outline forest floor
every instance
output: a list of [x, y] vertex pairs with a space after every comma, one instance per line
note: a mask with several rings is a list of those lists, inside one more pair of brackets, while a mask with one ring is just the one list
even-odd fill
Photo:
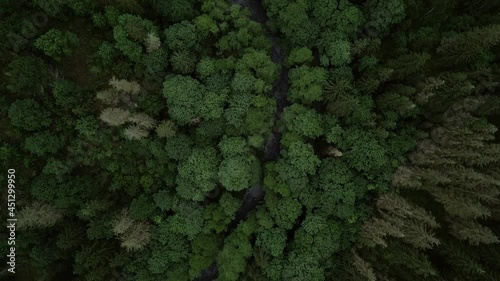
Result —
[[90, 71], [90, 59], [96, 52], [98, 48], [100, 40], [93, 30], [93, 24], [84, 18], [76, 17], [69, 22], [57, 21], [49, 28], [64, 28], [78, 36], [80, 43], [77, 48], [73, 49], [73, 56], [68, 56], [62, 61], [57, 64], [61, 75], [71, 79], [83, 86], [94, 86], [96, 82]]

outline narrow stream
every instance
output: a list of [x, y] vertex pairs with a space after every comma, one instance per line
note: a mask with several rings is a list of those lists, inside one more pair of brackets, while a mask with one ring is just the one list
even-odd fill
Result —
[[[288, 69], [283, 67], [284, 57], [284, 53], [281, 47], [278, 43], [278, 37], [269, 31], [266, 27], [268, 19], [264, 9], [260, 1], [256, 0], [231, 0], [232, 3], [248, 8], [251, 12], [251, 19], [261, 24], [265, 29], [266, 36], [272, 43], [272, 49], [271, 58], [274, 62], [282, 67], [281, 72], [273, 88], [273, 95], [276, 101], [275, 121], [271, 136], [266, 143], [264, 151], [263, 162], [276, 160], [280, 152], [281, 146], [280, 147], [281, 134], [278, 130], [277, 123], [287, 102], [288, 86]], [[241, 220], [245, 218], [248, 213], [256, 207], [259, 202], [263, 199], [264, 195], [261, 185], [254, 185], [247, 190], [244, 197], [242, 205], [238, 211], [232, 225], [237, 225]]]
[[[263, 162], [276, 160], [280, 152], [281, 148], [280, 142], [281, 140], [281, 134], [278, 130], [277, 123], [285, 106], [287, 105], [288, 90], [289, 86], [288, 77], [288, 70], [283, 66], [284, 58], [284, 53], [278, 42], [278, 37], [271, 33], [266, 27], [268, 18], [260, 1], [256, 0], [229, 0], [232, 4], [242, 6], [248, 8], [251, 13], [251, 19], [256, 22], [260, 23], [265, 29], [266, 35], [272, 43], [272, 52], [271, 57], [274, 63], [282, 66], [281, 72], [273, 88], [273, 95], [276, 101], [275, 123], [273, 129], [272, 134], [266, 143], [263, 158]], [[264, 197], [264, 192], [261, 185], [254, 185], [245, 192], [242, 204], [236, 214], [235, 218], [230, 224], [229, 229], [234, 228], [241, 220], [245, 219], [248, 213], [253, 210]], [[196, 281], [211, 281], [218, 277], [218, 269], [215, 261], [211, 266], [202, 272]]]

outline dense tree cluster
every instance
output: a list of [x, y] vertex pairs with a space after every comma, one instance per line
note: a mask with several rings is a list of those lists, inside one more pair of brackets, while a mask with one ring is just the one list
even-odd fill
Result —
[[[320, 0], [205, 1], [185, 0], [118, 0], [114, 1], [68, 0], [6, 1], [0, 2], [1, 67], [0, 94], [0, 164], [16, 170], [17, 272], [19, 280], [139, 281], [238, 280], [280, 281], [379, 280], [500, 280], [499, 252], [500, 148], [498, 143], [499, 109], [500, 4], [494, 1]], [[8, 254], [9, 246], [4, 238], [0, 250]], [[3, 262], [0, 277], [8, 275]], [[7, 183], [7, 174], [1, 173], [0, 180]]]

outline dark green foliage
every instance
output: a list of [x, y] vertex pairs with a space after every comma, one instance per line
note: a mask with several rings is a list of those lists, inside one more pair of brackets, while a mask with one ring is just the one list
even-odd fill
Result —
[[407, 117], [416, 114], [416, 106], [411, 100], [408, 96], [395, 92], [386, 92], [378, 97], [377, 102], [379, 106], [381, 111], [388, 113], [390, 110], [402, 117]]
[[74, 108], [81, 104], [84, 101], [82, 97], [82, 90], [78, 86], [78, 85], [71, 81], [65, 80], [56, 80], [52, 85], [53, 89], [52, 90], [52, 94], [57, 104], [66, 110], [69, 110]]
[[211, 91], [206, 93], [203, 100], [203, 104], [201, 110], [201, 116], [206, 120], [213, 120], [220, 119], [224, 112], [224, 108], [228, 95], [229, 94], [225, 91], [217, 93]]
[[257, 160], [243, 156], [238, 156], [236, 157], [231, 157], [223, 160], [221, 163], [218, 174], [221, 183], [227, 190], [232, 191], [239, 191], [249, 187], [252, 179], [252, 175], [253, 171], [252, 162]]
[[193, 241], [192, 246], [192, 254], [189, 260], [189, 274], [191, 278], [197, 278], [200, 272], [209, 267], [212, 261], [215, 257], [214, 253], [217, 251], [218, 239], [216, 235], [200, 235]]
[[359, 215], [358, 204], [358, 199], [363, 198], [367, 190], [366, 183], [363, 182], [361, 178], [355, 176], [352, 170], [348, 169], [341, 159], [327, 158], [322, 161], [318, 172], [318, 176], [314, 179], [313, 184], [317, 190], [321, 190], [321, 196], [308, 207], [310, 208], [318, 206], [322, 214], [333, 216], [337, 218], [352, 222], [356, 221]]
[[315, 67], [313, 68], [306, 66], [301, 66], [290, 70], [289, 74], [289, 78], [291, 82], [290, 93], [290, 99], [294, 102], [300, 102], [309, 105], [313, 102], [322, 100], [322, 90], [325, 85], [326, 87], [326, 71], [322, 68]]
[[41, 107], [39, 103], [31, 99], [25, 99], [21, 100], [17, 100], [10, 106], [8, 114], [12, 124], [13, 125], [22, 129], [30, 131], [35, 131], [48, 126], [53, 122], [50, 118], [50, 113]]
[[231, 157], [240, 155], [245, 154], [249, 152], [249, 149], [247, 144], [243, 138], [239, 137], [224, 137], [221, 141], [218, 146], [219, 146], [221, 153], [224, 157]]
[[288, 130], [294, 132], [303, 137], [308, 138], [317, 138], [322, 135], [322, 120], [321, 115], [314, 111], [298, 104], [294, 104], [284, 110], [283, 116], [283, 120]]
[[499, 93], [499, 5], [497, 1], [309, 0], [226, 1], [222, 0], [127, 0], [105, 1], [78, 0], [8, 1], [0, 3], [0, 29], [3, 39], [0, 109], [0, 162], [10, 169], [0, 179], [16, 186], [18, 277], [39, 280], [117, 281], [208, 280], [208, 271], [217, 270], [219, 281], [295, 281], [366, 280], [495, 281], [500, 280], [498, 210], [500, 192], [498, 131]]
[[166, 142], [165, 149], [167, 157], [177, 160], [183, 160], [188, 158], [191, 152], [192, 145], [193, 143], [191, 139], [187, 136], [183, 134], [178, 134], [170, 138]]
[[87, 116], [77, 120], [75, 125], [75, 129], [81, 134], [89, 138], [97, 135], [97, 132], [99, 127], [99, 123], [97, 119], [91, 116]]
[[288, 197], [282, 198], [270, 194], [265, 198], [265, 203], [269, 211], [270, 216], [271, 216], [279, 227], [285, 229], [291, 229], [298, 218], [302, 212], [302, 207], [299, 201]]
[[326, 66], [331, 65], [338, 66], [342, 66], [347, 64], [351, 62], [350, 53], [350, 44], [345, 37], [340, 34], [334, 33], [325, 33], [319, 41], [319, 45], [322, 50], [323, 55], [319, 58], [322, 65]]
[[277, 78], [278, 74], [278, 66], [272, 62], [268, 55], [263, 51], [252, 49], [247, 49], [246, 53], [242, 57], [240, 60], [238, 60], [235, 66], [236, 70], [250, 74], [254, 74], [256, 78], [261, 79], [265, 82], [271, 84]]
[[216, 186], [217, 170], [218, 163], [219, 161], [215, 149], [210, 147], [206, 148], [194, 148], [188, 158], [180, 163], [178, 170], [179, 174], [176, 180], [178, 193], [182, 198], [197, 201], [202, 201], [205, 194], [213, 190]]
[[369, 20], [366, 27], [372, 28], [372, 32], [374, 31], [376, 36], [377, 35], [385, 31], [389, 28], [391, 24], [396, 24], [403, 20], [405, 15], [405, 6], [404, 1], [399, 0], [381, 1], [373, 0], [369, 0], [365, 5], [366, 8], [370, 10], [369, 16]]
[[166, 97], [169, 108], [169, 115], [181, 125], [185, 125], [197, 117], [199, 117], [200, 108], [201, 106], [200, 102], [203, 96], [204, 88], [197, 80], [187, 76], [178, 75], [167, 78], [163, 84], [163, 92], [165, 97]]
[[287, 280], [305, 281], [306, 280], [316, 280], [321, 281], [325, 280], [324, 276], [324, 272], [319, 264], [314, 257], [307, 255], [307, 256], [295, 254], [290, 257], [283, 269], [283, 277]]
[[204, 57], [199, 60], [199, 61], [196, 67], [196, 72], [198, 76], [204, 79], [213, 75], [216, 74], [217, 68], [217, 62], [214, 60], [208, 57]]
[[[260, 95], [254, 98], [252, 106], [248, 111], [245, 120], [245, 124], [248, 134], [254, 134], [253, 137], [258, 138], [270, 131], [273, 125], [273, 121], [274, 111], [276, 107], [276, 102], [271, 98], [264, 97]], [[261, 147], [253, 143], [249, 144], [255, 147]]]
[[167, 64], [168, 56], [167, 51], [163, 48], [156, 50], [147, 54], [143, 57], [143, 63], [146, 67], [147, 72], [150, 74], [161, 72], [166, 68]]
[[483, 60], [488, 57], [489, 49], [496, 45], [500, 42], [500, 25], [493, 25], [481, 28], [476, 28], [475, 30], [465, 33], [457, 34], [457, 35], [442, 39], [441, 44], [438, 49], [438, 53], [442, 54], [444, 61], [454, 64], [466, 63], [469, 64], [476, 63], [477, 65], [481, 65], [481, 63], [489, 63]]
[[234, 76], [233, 81], [232, 79], [231, 87], [235, 92], [240, 93], [252, 93], [258, 91], [257, 84], [259, 80], [257, 80], [254, 76], [250, 74], [237, 72]]
[[169, 49], [177, 51], [184, 50], [190, 50], [196, 46], [197, 40], [197, 35], [196, 30], [194, 25], [187, 21], [183, 21], [183, 22], [175, 24], [171, 26], [164, 31], [166, 39], [166, 43]]
[[155, 209], [153, 202], [149, 197], [145, 195], [141, 195], [133, 200], [132, 201], [129, 208], [129, 212], [132, 219], [141, 220], [147, 219], [148, 218], [154, 213]]
[[44, 63], [41, 59], [32, 57], [20, 57], [11, 61], [8, 66], [8, 70], [5, 74], [8, 78], [8, 82], [7, 87], [10, 91], [23, 94], [31, 93], [32, 94], [43, 92], [43, 88], [49, 83], [49, 78], [48, 65]]
[[[306, 191], [308, 184], [308, 175], [314, 175], [318, 166], [321, 162], [315, 154], [312, 146], [301, 141], [293, 140], [289, 145], [286, 150], [282, 150], [282, 157], [276, 161], [276, 165], [273, 167], [273, 171], [277, 173], [277, 177], [278, 183], [282, 183], [286, 185], [282, 187], [278, 185], [278, 187], [287, 189], [287, 184], [290, 189], [295, 191], [297, 196], [301, 195], [304, 192], [308, 192]], [[281, 191], [286, 194], [288, 191]]]
[[220, 233], [225, 230], [229, 223], [234, 219], [236, 212], [240, 206], [240, 201], [236, 198], [232, 196], [228, 193], [224, 193], [217, 204], [210, 204], [205, 210], [204, 216], [206, 221], [204, 232], [210, 232], [215, 231], [215, 233]]
[[203, 14], [194, 19], [193, 21], [197, 29], [199, 34], [204, 38], [210, 36], [211, 34], [215, 34], [219, 32], [219, 28], [216, 21], [209, 16], [205, 14]]
[[199, 233], [201, 233], [204, 226], [204, 220], [202, 212], [202, 209], [197, 206], [196, 203], [190, 203], [181, 203], [172, 209], [177, 213], [170, 217], [167, 222], [169, 229], [174, 233], [180, 236], [186, 236], [189, 240], [193, 240]]
[[388, 67], [394, 70], [393, 76], [396, 78], [406, 78], [422, 69], [430, 58], [430, 55], [426, 53], [417, 54], [411, 54], [405, 55], [395, 59], [389, 60], [387, 64]]
[[191, 19], [197, 14], [193, 6], [196, 1], [192, 0], [176, 0], [166, 1], [156, 0], [152, 0], [152, 5], [164, 16], [171, 22], [178, 22]]
[[277, 228], [273, 228], [268, 230], [263, 230], [258, 234], [256, 242], [256, 246], [260, 247], [264, 252], [268, 253], [273, 256], [280, 256], [285, 248], [286, 238], [286, 232], [282, 229]]
[[339, 145], [350, 165], [359, 171], [365, 172], [374, 175], [378, 172], [381, 172], [383, 168], [386, 168], [389, 160], [385, 150], [376, 139], [375, 137], [368, 134], [363, 130], [357, 128], [353, 128], [343, 133], [344, 138]]
[[312, 22], [308, 15], [307, 11], [310, 7], [305, 1], [294, 1], [290, 3], [287, 1], [275, 1], [265, 0], [263, 3], [274, 22], [274, 25], [282, 31], [290, 42], [293, 44], [301, 46], [308, 46], [312, 44], [319, 34], [319, 27]]
[[57, 29], [52, 29], [48, 31], [48, 32], [41, 36], [35, 41], [34, 46], [39, 49], [45, 52], [45, 54], [53, 58], [58, 61], [61, 60], [61, 55], [65, 55], [68, 56], [72, 54], [72, 48], [76, 47], [79, 43], [78, 37], [74, 34], [70, 32], [66, 31], [61, 31]]
[[157, 33], [156, 28], [151, 21], [143, 19], [141, 17], [129, 14], [124, 14], [117, 17], [116, 24], [113, 24], [113, 36], [116, 42], [114, 46], [118, 49], [132, 61], [140, 62], [143, 51], [143, 47], [142, 45], [148, 33]]
[[228, 124], [235, 127], [239, 130], [243, 130], [244, 119], [251, 105], [252, 99], [253, 101], [253, 96], [249, 94], [241, 94], [237, 93], [239, 94], [234, 95], [232, 99], [229, 102], [229, 108], [225, 112], [225, 118]]
[[291, 51], [287, 61], [288, 64], [291, 65], [307, 64], [312, 62], [313, 60], [313, 54], [311, 50], [305, 47], [303, 47], [299, 49], [295, 49]]
[[79, 16], [92, 13], [92, 12], [95, 7], [95, 2], [88, 0], [77, 0], [73, 1], [65, 0], [47, 0], [49, 1], [34, 0], [33, 3], [37, 6], [41, 8], [44, 12], [51, 16], [59, 15], [67, 9], [64, 8], [69, 8]]
[[217, 261], [220, 267], [221, 273], [219, 276], [220, 280], [228, 280], [236, 281], [241, 273], [245, 270], [246, 264], [246, 260], [252, 255], [252, 247], [249, 240], [250, 236], [253, 232], [252, 222], [242, 222], [233, 233], [229, 235], [224, 244], [224, 247], [217, 257]]
[[179, 51], [175, 51], [172, 55], [170, 59], [170, 62], [174, 71], [178, 72], [182, 74], [188, 74], [194, 71], [196, 63], [196, 57], [189, 51], [185, 50], [181, 50]]
[[[306, 144], [302, 142], [295, 142], [290, 144], [288, 150], [283, 152], [283, 162], [278, 162], [277, 164], [282, 164], [282, 168], [291, 170], [288, 172], [296, 172], [289, 175], [282, 174], [281, 177], [284, 179], [291, 177], [294, 173], [297, 176], [309, 174], [310, 175], [314, 175], [317, 167], [320, 162], [316, 155], [315, 156], [313, 148], [310, 144]], [[285, 173], [285, 170], [282, 171]]]
[[[70, 173], [72, 169], [70, 165], [67, 165], [70, 163], [66, 163], [60, 160], [54, 158], [50, 158], [47, 160], [47, 164], [43, 168], [43, 173], [46, 174], [52, 174], [58, 176], [59, 176]], [[35, 152], [33, 151], [29, 150], [33, 153]], [[52, 148], [53, 150], [56, 148]]]
[[212, 141], [220, 138], [224, 134], [225, 130], [225, 123], [224, 119], [220, 118], [221, 119], [216, 119], [212, 120], [204, 121], [196, 128], [196, 136], [197, 140], [201, 143], [209, 143], [216, 144]]

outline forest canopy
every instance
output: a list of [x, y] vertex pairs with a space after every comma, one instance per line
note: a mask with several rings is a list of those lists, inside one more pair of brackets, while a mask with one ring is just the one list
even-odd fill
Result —
[[16, 226], [0, 234], [2, 259], [0, 280], [74, 281], [334, 281], [420, 280], [500, 281], [500, 23], [500, 2], [488, 0], [317, 0], [106, 0], [5, 0], [0, 2], [0, 65], [0, 153], [2, 192], [1, 219]]

